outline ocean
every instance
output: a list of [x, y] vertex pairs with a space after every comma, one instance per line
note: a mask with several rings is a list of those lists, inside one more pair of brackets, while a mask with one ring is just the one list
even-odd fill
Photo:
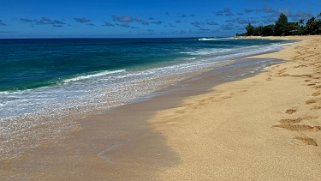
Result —
[[59, 127], [64, 125], [64, 118], [71, 113], [84, 113], [94, 110], [107, 110], [111, 108], [130, 103], [152, 96], [155, 92], [178, 82], [190, 76], [232, 63], [243, 57], [279, 50], [285, 44], [291, 42], [272, 40], [251, 40], [227, 38], [181, 38], [177, 39], [4, 39], [0, 40], [0, 141], [5, 139], [6, 143], [0, 146], [0, 154], [12, 152], [12, 147], [20, 147], [22, 143], [16, 141], [32, 135], [40, 140], [44, 137], [44, 132], [38, 135], [31, 129], [41, 126], [48, 128], [47, 133], [60, 133]]

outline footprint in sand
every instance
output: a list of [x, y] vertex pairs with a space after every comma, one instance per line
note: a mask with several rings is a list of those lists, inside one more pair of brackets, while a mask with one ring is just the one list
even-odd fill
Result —
[[281, 119], [279, 122], [283, 124], [290, 124], [299, 123], [304, 119], [300, 118], [297, 118], [293, 119]]
[[289, 109], [288, 109], [284, 112], [288, 114], [292, 114], [298, 111], [297, 110], [296, 108], [291, 108]]
[[286, 129], [292, 131], [312, 131], [316, 132], [321, 130], [321, 126], [317, 126], [303, 125], [305, 124], [301, 125], [295, 125], [287, 124], [284, 124], [280, 125], [275, 125], [271, 127], [276, 127]]
[[[313, 139], [312, 138], [304, 137], [294, 137], [293, 139], [297, 141], [293, 142], [299, 145], [305, 145], [318, 146], [317, 142]], [[298, 141], [300, 142], [297, 142]]]
[[183, 114], [187, 111], [183, 110], [177, 110], [179, 111], [175, 111], [175, 113], [182, 114]]
[[277, 72], [277, 75], [280, 77], [289, 76], [289, 74], [285, 74], [285, 73], [287, 69], [285, 68], [282, 69]]
[[307, 100], [305, 103], [309, 105], [309, 104], [313, 104], [317, 102], [316, 101], [315, 99], [309, 99], [311, 100]]
[[279, 77], [286, 77], [291, 75], [284, 73], [283, 74], [279, 74]]
[[270, 75], [267, 79], [266, 77], [266, 81], [271, 81], [272, 79]]
[[304, 116], [306, 117], [302, 117], [290, 119], [281, 119], [279, 122], [283, 124], [292, 124], [299, 123], [304, 120], [311, 120], [319, 118], [318, 116]]
[[321, 95], [321, 93], [319, 92], [315, 92], [311, 95], [314, 96], [316, 96], [314, 97]]
[[210, 102], [207, 100], [200, 100], [198, 103], [199, 106], [202, 106], [208, 104]]
[[233, 97], [231, 96], [222, 96], [224, 97], [220, 97], [224, 100], [225, 99], [229, 99]]
[[321, 108], [321, 106], [317, 105], [313, 107], [312, 106], [311, 110], [320, 110]]
[[294, 66], [294, 68], [296, 68], [307, 67], [307, 65], [300, 64], [302, 65]]
[[287, 68], [284, 68], [282, 69], [277, 72], [282, 73], [286, 72]]

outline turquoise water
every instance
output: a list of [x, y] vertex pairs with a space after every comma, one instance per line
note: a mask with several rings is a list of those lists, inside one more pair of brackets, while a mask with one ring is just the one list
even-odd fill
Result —
[[289, 42], [266, 40], [243, 40], [228, 38], [182, 38], [180, 39], [26, 39], [0, 40], [0, 120], [23, 118], [30, 117], [34, 120], [35, 115], [49, 115], [56, 117], [56, 113], [65, 114], [64, 111], [73, 109], [82, 110], [101, 108], [106, 109], [120, 105], [126, 104], [140, 97], [146, 96], [167, 85], [173, 84], [187, 77], [192, 73], [205, 71], [217, 66], [221, 66], [241, 57], [277, 50], [284, 44]]
[[168, 64], [181, 63], [196, 58], [212, 54], [218, 56], [230, 53], [234, 49], [239, 49], [254, 46], [266, 45], [276, 43], [281, 43], [281, 41], [257, 40], [236, 40], [224, 39], [213, 41], [205, 41], [210, 39], [29, 39], [27, 40], [0, 40], [0, 91], [8, 91], [29, 89], [58, 84], [65, 80], [81, 76], [107, 71], [142, 69], [149, 66], [165, 66]]

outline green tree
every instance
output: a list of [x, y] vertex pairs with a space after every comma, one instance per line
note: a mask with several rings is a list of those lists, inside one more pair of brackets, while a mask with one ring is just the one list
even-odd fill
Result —
[[287, 30], [290, 36], [291, 35], [298, 35], [300, 31], [300, 26], [298, 22], [289, 22], [287, 26]]
[[273, 24], [265, 26], [259, 26], [255, 27], [250, 24], [249, 24], [245, 27], [246, 29], [246, 33], [242, 34], [239, 35], [243, 36], [245, 35], [250, 36], [277, 36], [298, 35], [304, 35], [311, 34], [309, 35], [321, 34], [321, 13], [315, 17], [310, 18], [306, 23], [303, 19], [300, 19], [299, 22], [289, 22], [287, 17], [286, 15], [282, 13], [277, 20], [273, 26]]
[[263, 27], [262, 34], [262, 36], [273, 36], [274, 34], [274, 25], [272, 24], [273, 25], [268, 25]]
[[316, 27], [317, 30], [316, 31], [317, 34], [321, 34], [321, 12], [318, 16], [316, 24], [317, 24]]
[[297, 33], [299, 35], [304, 35], [306, 31], [305, 28], [304, 24], [305, 20], [304, 19], [300, 19], [298, 23], [299, 23], [299, 29]]
[[274, 35], [279, 36], [285, 36], [290, 34], [288, 27], [288, 19], [286, 15], [282, 13], [281, 13], [279, 18], [276, 22], [274, 28]]
[[321, 20], [319, 20], [317, 21], [316, 30], [316, 34], [321, 34]]
[[246, 32], [247, 30], [246, 35], [249, 36], [253, 36], [254, 34], [255, 29], [254, 26], [250, 25], [252, 24], [250, 22], [246, 27]]
[[254, 30], [254, 36], [262, 36], [263, 28], [263, 26], [257, 26], [259, 27], [255, 27]]
[[306, 33], [312, 35], [316, 34], [317, 33], [318, 25], [317, 21], [316, 21], [315, 17], [313, 17], [309, 19], [306, 24]]

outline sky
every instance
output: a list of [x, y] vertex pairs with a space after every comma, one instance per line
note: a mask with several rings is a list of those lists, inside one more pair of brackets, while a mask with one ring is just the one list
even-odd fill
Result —
[[232, 36], [236, 33], [244, 32], [244, 27], [249, 23], [256, 25], [264, 25], [274, 23], [280, 13], [284, 13], [288, 16], [290, 21], [297, 21], [300, 19], [307, 19], [313, 16], [317, 16], [321, 11], [321, 0], [217, 0], [117, 0], [1, 0], [0, 5], [0, 38], [114, 38], [125, 38], [178, 37], [221, 37]]

